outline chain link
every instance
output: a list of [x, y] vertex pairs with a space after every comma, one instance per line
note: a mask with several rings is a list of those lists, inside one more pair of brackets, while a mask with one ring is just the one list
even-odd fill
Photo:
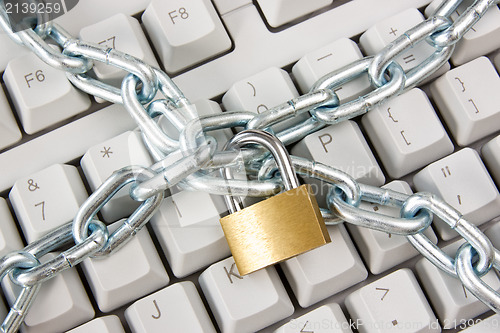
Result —
[[[130, 166], [117, 171], [96, 190], [81, 207], [74, 221], [60, 227], [20, 251], [10, 253], [0, 259], [0, 280], [7, 276], [23, 289], [0, 328], [2, 332], [14, 332], [18, 330], [42, 283], [90, 257], [109, 255], [127, 243], [149, 220], [161, 203], [164, 191], [176, 185], [183, 189], [209, 192], [217, 195], [250, 196], [271, 196], [283, 190], [282, 182], [276, 175], [276, 162], [263, 148], [253, 147], [238, 151], [217, 151], [217, 140], [203, 133], [213, 130], [240, 127], [272, 131], [271, 126], [302, 114], [311, 114], [305, 121], [275, 134], [287, 146], [326, 126], [359, 116], [390, 99], [416, 86], [447, 62], [456, 44], [490, 7], [498, 4], [500, 0], [477, 0], [452, 23], [450, 16], [463, 1], [449, 0], [443, 2], [429, 18], [406, 32], [376, 55], [356, 61], [319, 79], [308, 93], [256, 115], [249, 112], [225, 112], [221, 115], [198, 117], [196, 109], [164, 72], [122, 52], [76, 39], [58, 25], [38, 16], [33, 28], [14, 33], [5, 10], [4, 2], [0, 1], [0, 25], [13, 41], [29, 48], [46, 63], [65, 72], [68, 78], [75, 86], [89, 94], [114, 103], [123, 104], [140, 129], [146, 146], [157, 163], [148, 168]], [[500, 295], [479, 278], [494, 268], [500, 269], [500, 253], [477, 227], [465, 220], [461, 214], [442, 200], [428, 193], [410, 195], [361, 184], [344, 172], [317, 162], [292, 156], [291, 161], [296, 172], [302, 176], [319, 179], [330, 186], [327, 198], [328, 209], [320, 208], [328, 226], [346, 222], [377, 230], [405, 236], [421, 254], [442, 270], [459, 279], [468, 290], [495, 311], [500, 313]], [[95, 218], [98, 211], [126, 184], [131, 184], [130, 197], [142, 202], [138, 209], [110, 235], [106, 226]], [[433, 215], [437, 215], [464, 238], [465, 242], [453, 258], [445, 254], [423, 234], [432, 221]], [[368, 75], [374, 90], [352, 101], [341, 104], [334, 89], [362, 75]], [[406, 74], [397, 61], [397, 56], [424, 41], [434, 47], [436, 52]], [[125, 70], [127, 74], [119, 87], [113, 87], [88, 75], [96, 61]], [[387, 216], [359, 208], [362, 201], [400, 208], [400, 217]], [[242, 167], [251, 179], [225, 179], [220, 176], [220, 168]], [[178, 140], [169, 137], [158, 123], [164, 117], [181, 133]], [[39, 260], [50, 251], [54, 251], [71, 242], [76, 244], [43, 264]], [[46, 38], [52, 39], [61, 49], [46, 42]], [[159, 91], [165, 97], [156, 100]]]

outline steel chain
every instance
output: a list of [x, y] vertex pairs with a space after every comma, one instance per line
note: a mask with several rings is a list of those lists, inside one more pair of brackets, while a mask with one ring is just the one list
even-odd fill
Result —
[[[10, 253], [0, 259], [0, 281], [8, 274], [11, 280], [23, 288], [1, 327], [2, 332], [17, 331], [43, 282], [89, 257], [108, 255], [122, 246], [147, 223], [161, 203], [164, 190], [176, 185], [186, 189], [241, 196], [270, 196], [282, 190], [274, 162], [262, 149], [254, 148], [238, 152], [217, 152], [217, 141], [203, 133], [210, 130], [239, 127], [272, 131], [270, 126], [307, 112], [312, 116], [302, 123], [275, 134], [287, 146], [326, 126], [359, 116], [390, 99], [417, 85], [448, 61], [456, 44], [490, 7], [498, 4], [500, 0], [477, 0], [452, 23], [450, 16], [463, 0], [446, 0], [438, 7], [433, 15], [398, 38], [373, 57], [367, 57], [326, 75], [316, 82], [308, 93], [257, 115], [247, 112], [226, 112], [220, 115], [199, 118], [194, 107], [164, 72], [122, 52], [76, 39], [55, 23], [34, 24], [35, 28], [13, 33], [3, 4], [0, 0], [0, 25], [16, 43], [26, 46], [51, 66], [65, 71], [68, 78], [75, 86], [92, 95], [124, 106], [141, 129], [145, 144], [157, 163], [149, 168], [129, 167], [116, 171], [81, 207], [74, 221], [60, 227], [20, 251]], [[407, 237], [417, 250], [439, 268], [460, 280], [467, 289], [496, 312], [500, 314], [500, 295], [479, 278], [493, 268], [500, 269], [500, 253], [480, 230], [444, 201], [428, 193], [404, 194], [358, 183], [344, 172], [317, 162], [292, 156], [293, 167], [299, 175], [318, 179], [331, 185], [327, 199], [328, 209], [320, 209], [328, 225], [346, 222]], [[106, 226], [95, 218], [96, 213], [125, 185], [132, 182], [131, 197], [144, 203], [110, 236]], [[446, 255], [423, 234], [435, 214], [461, 235], [466, 241], [453, 258]], [[336, 87], [366, 73], [375, 89], [355, 100], [342, 105], [334, 91]], [[421, 42], [427, 42], [437, 50], [427, 59], [406, 74], [395, 59], [402, 52]], [[88, 76], [95, 60], [128, 71], [120, 87], [114, 87]], [[236, 165], [243, 159], [247, 169], [255, 180], [222, 179], [218, 169]], [[402, 211], [398, 219], [358, 208], [361, 201], [397, 207]], [[166, 136], [158, 122], [161, 116], [169, 120], [181, 133], [178, 141]], [[49, 252], [60, 249], [73, 239], [75, 245], [44, 264], [38, 260]], [[50, 38], [61, 47], [60, 51], [46, 43], [45, 38]], [[166, 99], [154, 99], [159, 90]]]

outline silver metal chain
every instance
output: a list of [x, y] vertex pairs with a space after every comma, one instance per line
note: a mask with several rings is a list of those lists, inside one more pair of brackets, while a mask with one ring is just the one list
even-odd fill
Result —
[[[302, 114], [310, 115], [304, 122], [274, 134], [286, 145], [296, 142], [329, 124], [333, 124], [362, 115], [375, 107], [417, 85], [448, 61], [457, 42], [491, 7], [498, 4], [500, 0], [477, 0], [453, 22], [450, 17], [463, 0], [449, 0], [443, 2], [429, 18], [406, 32], [374, 56], [364, 58], [326, 75], [317, 81], [308, 93], [258, 114], [247, 112], [225, 112], [219, 115], [199, 117], [195, 108], [164, 72], [120, 51], [76, 39], [55, 23], [49, 22], [15, 33], [10, 26], [4, 3], [0, 0], [0, 24], [13, 41], [30, 49], [47, 64], [64, 71], [74, 85], [87, 93], [124, 106], [142, 131], [144, 143], [157, 163], [148, 168], [131, 166], [118, 170], [95, 191], [81, 207], [73, 221], [58, 228], [23, 249], [0, 257], [0, 281], [8, 274], [10, 279], [23, 289], [0, 327], [1, 332], [16, 332], [22, 323], [43, 282], [91, 257], [107, 256], [126, 244], [149, 220], [159, 207], [165, 190], [176, 185], [184, 189], [203, 191], [223, 195], [265, 197], [283, 191], [282, 181], [276, 177], [276, 164], [266, 151], [258, 148], [220, 152], [216, 150], [218, 142], [204, 133], [212, 130], [240, 127], [272, 131], [271, 126]], [[496, 312], [500, 314], [500, 294], [479, 279], [492, 269], [500, 270], [500, 253], [483, 233], [446, 202], [429, 193], [404, 194], [358, 183], [349, 175], [332, 167], [314, 161], [292, 156], [292, 162], [296, 172], [303, 176], [318, 179], [331, 185], [327, 198], [328, 208], [321, 211], [328, 225], [346, 222], [381, 231], [404, 236], [425, 257], [442, 270], [460, 280], [469, 291]], [[106, 225], [95, 217], [98, 212], [125, 184], [132, 184], [130, 196], [143, 204], [110, 235]], [[435, 214], [463, 237], [465, 242], [453, 257], [448, 256], [423, 234], [432, 222]], [[367, 73], [374, 90], [355, 100], [341, 104], [334, 88]], [[430, 57], [406, 73], [395, 59], [399, 55], [419, 43], [428, 43], [436, 49]], [[120, 87], [113, 87], [88, 75], [95, 61], [125, 70], [128, 74]], [[397, 218], [358, 208], [362, 201], [400, 208], [401, 216]], [[239, 165], [242, 159], [251, 180], [225, 179], [220, 176], [220, 169]], [[164, 134], [158, 122], [163, 116], [182, 133], [177, 141]], [[39, 259], [45, 254], [65, 248], [64, 252], [42, 264]], [[60, 51], [51, 46], [47, 41], [58, 44]], [[153, 100], [159, 91], [165, 98]]]

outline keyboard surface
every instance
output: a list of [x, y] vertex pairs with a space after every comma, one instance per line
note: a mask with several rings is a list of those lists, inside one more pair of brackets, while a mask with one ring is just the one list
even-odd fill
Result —
[[[346, 224], [327, 226], [332, 243], [242, 278], [238, 272], [218, 220], [228, 212], [221, 196], [173, 188], [147, 226], [123, 249], [106, 259], [91, 259], [45, 283], [22, 327], [21, 332], [360, 332], [500, 332], [500, 318], [468, 292], [459, 281], [446, 275], [421, 256], [404, 237]], [[441, 2], [426, 0], [197, 0], [187, 1], [135, 0], [80, 1], [76, 7], [56, 20], [75, 37], [129, 53], [165, 70], [203, 116], [241, 109], [257, 114], [307, 92], [320, 77], [351, 62], [376, 53], [402, 33], [425, 19]], [[459, 43], [451, 59], [422, 84], [357, 118], [324, 128], [287, 147], [290, 153], [337, 167], [360, 182], [406, 193], [428, 191], [439, 195], [487, 234], [496, 248], [500, 248], [500, 9], [496, 4]], [[130, 165], [150, 166], [153, 161], [133, 120], [123, 108], [78, 91], [60, 71], [51, 68], [27, 50], [13, 43], [6, 34], [0, 34], [0, 67], [3, 90], [0, 94], [0, 256], [18, 249], [60, 225], [72, 220], [82, 202], [115, 170]], [[124, 188], [104, 208], [100, 217], [113, 229], [137, 207]], [[461, 244], [458, 234], [436, 217], [425, 235], [452, 256]], [[367, 74], [340, 86], [336, 92], [343, 103], [371, 91]], [[434, 51], [425, 42], [400, 55], [397, 60], [407, 72]], [[105, 82], [119, 86], [125, 73], [100, 63], [91, 74]], [[3, 281], [0, 316], [5, 315], [20, 289], [10, 281]], [[302, 179], [313, 187], [320, 206], [326, 207], [326, 185], [311, 179]], [[364, 202], [361, 208], [397, 217], [398, 210]], [[230, 129], [211, 132], [221, 146], [234, 134]], [[495, 271], [483, 277], [494, 289], [500, 290], [500, 278]], [[179, 131], [169, 123], [162, 127], [170, 137], [178, 139]], [[272, 127], [278, 131], [304, 120], [300, 117]], [[473, 1], [465, 0], [452, 17], [456, 18]], [[51, 253], [41, 259], [42, 263], [55, 255]]]

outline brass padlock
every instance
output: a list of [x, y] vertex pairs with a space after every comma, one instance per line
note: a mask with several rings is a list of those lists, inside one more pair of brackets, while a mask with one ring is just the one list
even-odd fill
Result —
[[[227, 143], [225, 150], [240, 148], [248, 144], [259, 144], [270, 150], [276, 160], [286, 191], [243, 209], [236, 198], [226, 195], [225, 199], [231, 214], [219, 219], [227, 241], [240, 275], [245, 275], [258, 270], [285, 260], [325, 244], [331, 241], [316, 200], [309, 185], [300, 185], [287, 151], [281, 142], [275, 137], [267, 132], [256, 130], [246, 130], [237, 134]], [[228, 179], [232, 175], [227, 167], [224, 174]]]

